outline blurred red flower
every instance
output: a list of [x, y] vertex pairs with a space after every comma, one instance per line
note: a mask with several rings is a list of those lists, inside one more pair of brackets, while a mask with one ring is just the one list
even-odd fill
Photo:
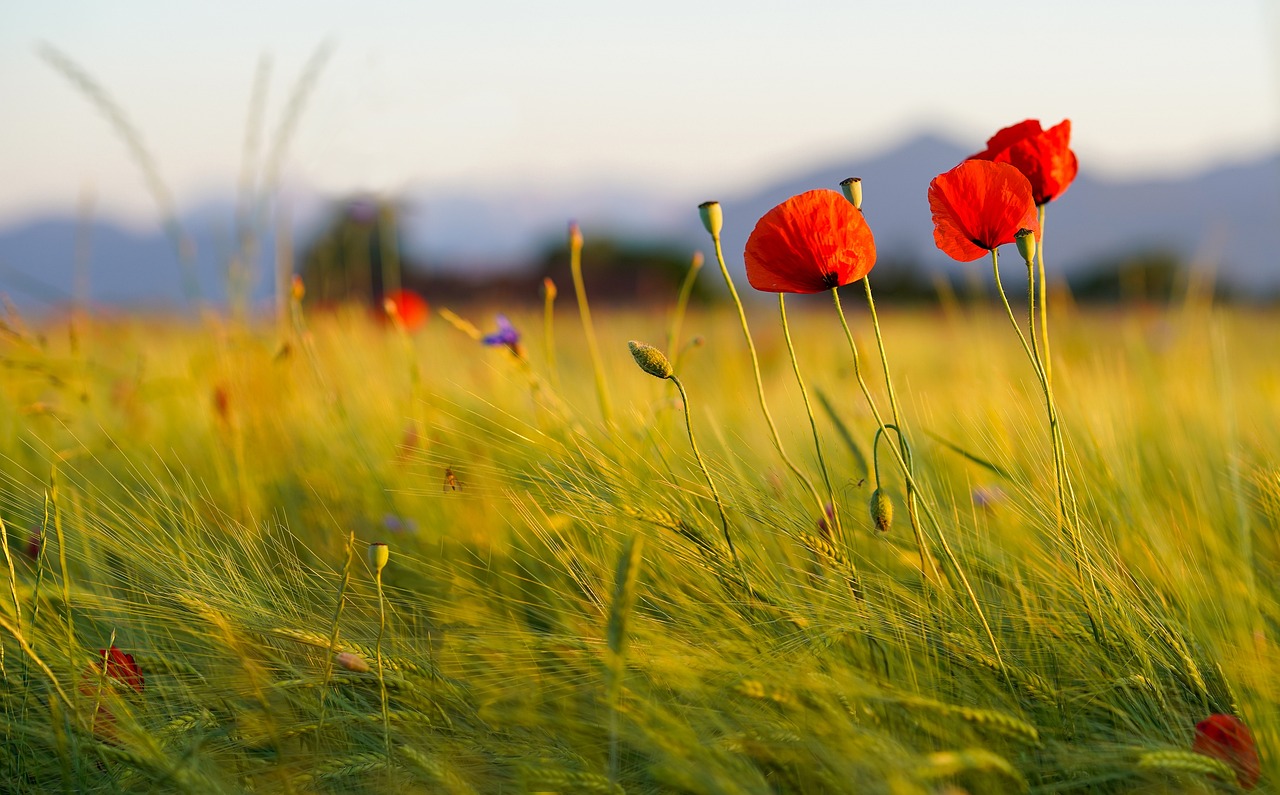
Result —
[[959, 261], [973, 261], [1001, 245], [1014, 242], [1016, 233], [1023, 228], [1039, 231], [1030, 182], [1016, 169], [1009, 164], [977, 160], [968, 160], [936, 178], [929, 185], [928, 198], [935, 226], [934, 234], [936, 246], [949, 256]]
[[1077, 175], [1079, 161], [1069, 147], [1071, 123], [1068, 119], [1045, 131], [1038, 120], [1027, 120], [1003, 129], [990, 138], [984, 151], [974, 155], [970, 158], [1011, 164], [1031, 182], [1035, 205], [1042, 205], [1055, 199], [1065, 191]]
[[405, 329], [411, 332], [421, 328], [426, 322], [429, 316], [429, 306], [425, 299], [415, 292], [405, 289], [399, 289], [386, 294], [384, 298], [384, 307], [390, 316], [393, 312], [397, 316]]
[[874, 265], [876, 256], [874, 238], [861, 212], [840, 194], [830, 190], [813, 190], [792, 197], [770, 210], [757, 223], [746, 244], [745, 262], [748, 281], [755, 289], [768, 292], [817, 293], [857, 281], [867, 275]]
[[1214, 714], [1198, 723], [1195, 728], [1195, 738], [1191, 749], [1195, 752], [1221, 760], [1230, 766], [1236, 773], [1238, 785], [1250, 790], [1256, 787], [1261, 774], [1259, 758], [1254, 740], [1249, 730], [1242, 721], [1232, 715]]
[[132, 655], [125, 653], [113, 645], [108, 649], [100, 649], [98, 653], [98, 661], [91, 666], [91, 674], [96, 676], [105, 669], [105, 677], [128, 686], [139, 693], [143, 692], [144, 679]]
[[116, 684], [125, 685], [139, 694], [143, 692], [144, 682], [143, 676], [132, 655], [123, 652], [113, 645], [108, 649], [99, 649], [97, 660], [86, 669], [79, 685], [80, 693], [86, 697], [99, 699], [92, 728], [95, 734], [108, 741], [115, 741], [116, 718], [110, 707], [111, 699], [118, 696]]

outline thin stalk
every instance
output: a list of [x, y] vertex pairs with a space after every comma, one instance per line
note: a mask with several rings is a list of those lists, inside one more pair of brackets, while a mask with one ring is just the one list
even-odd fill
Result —
[[1047, 274], [1044, 259], [1044, 232], [1046, 213], [1046, 205], [1042, 204], [1037, 207], [1038, 216], [1039, 232], [1037, 237], [1036, 266], [1038, 273], [1039, 306], [1040, 310], [1041, 359], [1045, 373], [1045, 378], [1048, 388], [1052, 389], [1052, 364], [1050, 352], [1049, 331], [1047, 316]]
[[328, 653], [326, 660], [319, 702], [320, 711], [319, 724], [322, 729], [326, 718], [326, 699], [329, 682], [332, 676], [333, 660], [339, 632], [341, 617], [345, 604], [345, 597], [350, 579], [350, 573], [354, 557], [355, 534], [353, 530], [348, 536], [346, 544], [346, 559], [343, 567], [334, 615], [331, 623]]
[[[1078, 582], [1082, 589], [1084, 584], [1082, 561], [1083, 551], [1077, 528], [1073, 527], [1067, 508], [1067, 480], [1065, 454], [1055, 406], [1045, 370], [1042, 366], [1037, 352], [1034, 332], [1030, 342], [1024, 333], [1013, 311], [1001, 282], [998, 265], [998, 252], [994, 248], [991, 251], [995, 284], [1002, 303], [1023, 348], [1036, 373], [1041, 386], [1046, 408], [1054, 460], [1055, 480], [1055, 507], [1059, 528], [1068, 537], [1073, 549]], [[1029, 316], [1034, 317], [1034, 294], [1035, 282], [1033, 265], [1028, 263], [1028, 288]]]
[[375, 571], [375, 580], [378, 594], [379, 612], [379, 630], [375, 646], [376, 660], [384, 728], [384, 739], [388, 763], [390, 766], [392, 759], [388, 696], [384, 675], [382, 651], [382, 644], [385, 631], [386, 620], [385, 603], [381, 568]]
[[810, 424], [817, 456], [827, 493], [828, 503], [831, 507], [833, 530], [826, 530], [826, 525], [821, 525], [831, 541], [831, 532], [834, 531], [834, 537], [844, 539], [840, 518], [840, 513], [836, 508], [834, 491], [823, 451], [819, 433], [806, 386], [800, 370], [793, 342], [791, 337], [786, 313], [784, 293], [778, 292], [778, 299], [781, 324], [794, 372]]
[[687, 431], [693, 453], [708, 485], [719, 513], [726, 542], [732, 558], [744, 577], [744, 584], [749, 588], [745, 572], [732, 540], [729, 528], [729, 522], [719, 493], [697, 445], [691, 421], [691, 414], [687, 394], [680, 379], [674, 375], [667, 376], [676, 386], [681, 396], [686, 422]]
[[[1008, 677], [1007, 669], [990, 625], [958, 558], [952, 550], [943, 530], [943, 526], [927, 502], [921, 502], [922, 510], [934, 525], [944, 552], [960, 580], [982, 624], [1002, 672]], [[853, 357], [855, 376], [879, 428], [882, 432], [886, 427], [860, 369], [860, 359], [856, 343], [843, 312], [837, 289], [832, 289], [834, 304]], [[890, 446], [909, 487], [918, 490], [911, 468], [898, 446]], [[916, 541], [922, 544], [924, 538], [920, 537]], [[927, 576], [922, 570], [922, 576]]]
[[[868, 277], [864, 276], [862, 280], [878, 347], [895, 429], [900, 447], [908, 464], [913, 466], [898, 403], [892, 383], [886, 350], [871, 288]], [[918, 544], [922, 562], [922, 574], [927, 554], [917, 512], [917, 496], [914, 487], [908, 482], [906, 492], [906, 502], [909, 520]], [[930, 557], [929, 562], [932, 569], [932, 561]], [[935, 578], [938, 573], [934, 570]]]
[[[679, 351], [678, 345], [681, 329], [693, 288], [704, 261], [701, 252], [695, 252], [690, 267], [681, 286], [668, 337], [666, 350], [675, 353]], [[673, 369], [678, 365], [678, 360], [672, 363]]]
[[570, 234], [570, 265], [583, 328], [594, 370], [596, 390], [602, 416], [607, 425], [613, 425], [611, 404], [603, 372], [603, 368], [591, 318], [589, 306], [581, 269], [582, 238], [575, 225]]
[[557, 392], [561, 391], [560, 381], [556, 357], [554, 333], [554, 304], [557, 297], [557, 292], [555, 284], [550, 278], [545, 278], [543, 284], [544, 306], [544, 344], [548, 369]]
[[749, 351], [757, 388], [758, 400], [769, 429], [774, 446], [785, 464], [808, 489], [818, 507], [819, 516], [825, 516], [825, 506], [816, 488], [810, 480], [791, 459], [786, 452], [768, 406], [764, 391], [758, 356], [750, 331], [743, 305], [728, 271], [723, 254], [721, 240], [717, 233], [712, 235], [716, 259], [735, 306]]

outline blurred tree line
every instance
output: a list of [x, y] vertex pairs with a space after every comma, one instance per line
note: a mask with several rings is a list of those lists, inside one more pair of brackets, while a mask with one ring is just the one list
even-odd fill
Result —
[[[572, 291], [568, 239], [545, 246], [530, 268], [517, 273], [440, 268], [430, 272], [420, 263], [401, 261], [400, 208], [391, 201], [361, 197], [337, 205], [327, 221], [304, 249], [297, 266], [309, 301], [324, 304], [355, 301], [381, 307], [383, 296], [402, 287], [418, 292], [429, 301], [459, 304], [541, 302], [543, 279], [550, 278], [562, 292]], [[657, 304], [673, 301], [690, 269], [693, 252], [682, 244], [637, 242], [607, 237], [588, 237], [582, 255], [584, 278], [593, 302], [634, 305]], [[1077, 303], [1176, 302], [1192, 288], [1195, 275], [1181, 256], [1169, 249], [1149, 248], [1094, 262], [1073, 272], [1065, 286]], [[933, 274], [916, 258], [884, 252], [871, 276], [876, 298], [898, 304], [933, 304], [945, 296], [992, 297], [991, 287], [975, 269], [956, 269]], [[704, 304], [725, 296], [714, 263], [709, 263], [693, 286], [691, 301]], [[1223, 299], [1235, 297], [1211, 282], [1199, 286], [1202, 295]]]

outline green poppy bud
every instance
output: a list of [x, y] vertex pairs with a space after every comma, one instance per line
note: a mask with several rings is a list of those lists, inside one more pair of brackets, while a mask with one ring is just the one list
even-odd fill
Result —
[[1027, 263], [1032, 263], [1035, 257], [1037, 244], [1035, 232], [1030, 229], [1023, 228], [1018, 231], [1015, 236], [1015, 240], [1018, 251]]
[[369, 545], [368, 551], [369, 563], [375, 574], [379, 574], [386, 566], [389, 560], [389, 548], [387, 544], [382, 542], [376, 542]]
[[892, 501], [888, 494], [881, 489], [876, 489], [871, 496], [869, 508], [871, 517], [876, 530], [882, 533], [887, 533], [891, 528], [894, 509]]
[[657, 378], [664, 379], [670, 378], [673, 374], [673, 367], [665, 355], [657, 347], [633, 340], [627, 343], [632, 356], [638, 366], [647, 373]]
[[862, 191], [861, 178], [855, 177], [851, 177], [839, 182], [842, 192], [847, 200], [856, 208], [861, 210], [863, 198]]
[[699, 205], [699, 211], [702, 222], [709, 234], [714, 238], [719, 238], [723, 225], [723, 213], [719, 202], [715, 201], [708, 201]]

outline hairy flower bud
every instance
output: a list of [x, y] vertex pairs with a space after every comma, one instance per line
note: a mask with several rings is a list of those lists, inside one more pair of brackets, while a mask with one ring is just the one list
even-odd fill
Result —
[[670, 378], [674, 372], [671, 363], [661, 351], [652, 345], [632, 340], [627, 343], [632, 356], [638, 366], [647, 373], [657, 378], [664, 379]]
[[869, 508], [872, 521], [877, 531], [886, 534], [891, 528], [894, 509], [892, 501], [888, 494], [883, 489], [876, 489], [871, 496]]

